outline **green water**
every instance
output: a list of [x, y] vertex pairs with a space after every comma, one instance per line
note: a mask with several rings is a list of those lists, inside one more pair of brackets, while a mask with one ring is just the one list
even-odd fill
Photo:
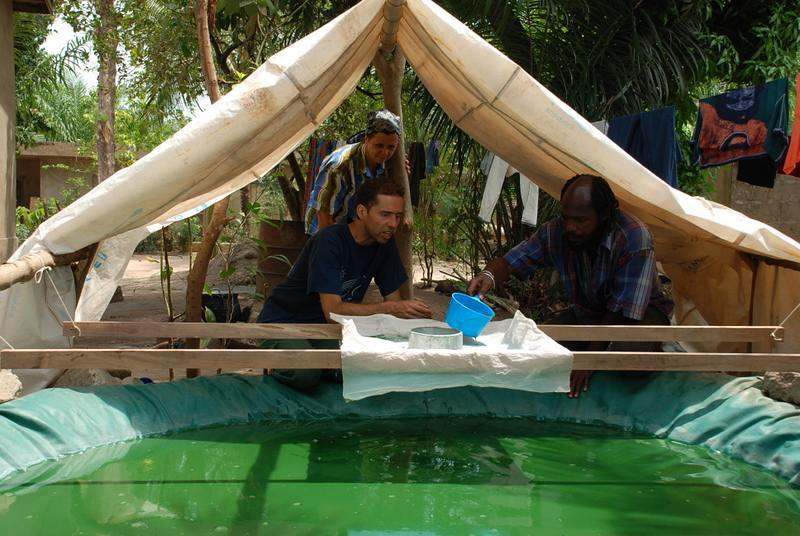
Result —
[[[703, 449], [597, 427], [539, 423], [527, 420], [425, 420], [260, 425], [211, 429], [102, 448], [39, 467], [7, 480], [0, 496], [0, 534], [146, 534], [150, 535], [263, 534], [433, 535], [438, 534], [698, 534], [796, 534], [800, 523], [800, 492], [766, 472]], [[34, 481], [14, 485], [35, 474]]]

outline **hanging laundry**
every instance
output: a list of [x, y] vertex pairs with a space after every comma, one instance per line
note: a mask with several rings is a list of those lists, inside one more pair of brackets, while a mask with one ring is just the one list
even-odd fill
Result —
[[790, 141], [782, 171], [785, 174], [800, 177], [800, 73], [796, 76], [795, 85], [796, 98], [795, 103], [795, 115], [793, 128]]
[[777, 174], [781, 172], [785, 162], [786, 152], [785, 152], [777, 162], [767, 155], [739, 160], [737, 168], [737, 180], [748, 183], [752, 185], [773, 189]]
[[519, 174], [519, 183], [521, 196], [523, 205], [523, 211], [521, 219], [523, 223], [532, 226], [536, 226], [538, 218], [539, 190], [538, 186], [522, 174]]
[[655, 110], [616, 118], [608, 121], [607, 136], [635, 159], [671, 186], [677, 188], [677, 171], [680, 154], [675, 127], [675, 108], [671, 106]]
[[743, 88], [712, 97], [701, 99], [693, 139], [693, 158], [702, 167], [719, 165], [739, 160], [767, 155], [775, 162], [782, 156], [788, 145], [787, 135], [788, 109], [787, 97], [788, 83], [786, 79], [780, 79], [761, 86]]
[[503, 184], [509, 168], [509, 164], [499, 157], [491, 153], [487, 153], [482, 162], [481, 168], [487, 176], [487, 180], [483, 194], [480, 207], [479, 214], [480, 219], [486, 222], [491, 221], [492, 214], [502, 191]]
[[775, 161], [767, 155], [764, 155], [759, 157], [743, 159], [738, 162], [737, 176], [737, 180], [743, 182], [756, 186], [768, 188], [773, 188], [777, 173], [777, 166]]
[[426, 171], [427, 167], [426, 158], [426, 150], [425, 145], [421, 142], [411, 142], [407, 149], [407, 154], [411, 170], [409, 177], [409, 190], [412, 206], [416, 207], [419, 203], [419, 199], [421, 183], [426, 177]]
[[441, 146], [439, 140], [431, 140], [428, 145], [426, 152], [426, 174], [431, 174], [435, 168], [439, 166], [440, 162], [440, 152]]
[[[479, 217], [485, 222], [489, 222], [499, 199], [505, 179], [519, 172], [498, 156], [488, 151], [481, 164], [481, 169], [488, 176], [480, 206]], [[538, 201], [539, 191], [538, 186], [520, 174], [520, 191], [523, 202], [523, 209], [522, 222], [531, 225], [536, 225], [538, 214]]]

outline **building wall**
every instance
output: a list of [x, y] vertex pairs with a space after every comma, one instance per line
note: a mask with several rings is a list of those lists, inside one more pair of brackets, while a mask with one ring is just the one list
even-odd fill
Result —
[[731, 180], [731, 208], [772, 226], [796, 240], [800, 241], [800, 178], [783, 175], [778, 175], [773, 189], [755, 186], [735, 180]]
[[16, 170], [17, 178], [17, 205], [30, 208], [32, 198], [41, 198], [40, 186], [41, 182], [40, 177], [40, 163], [38, 158], [24, 158], [17, 158]]
[[42, 199], [51, 198], [57, 198], [60, 202], [64, 201], [64, 191], [72, 186], [67, 181], [78, 178], [83, 180], [83, 185], [80, 189], [81, 194], [89, 191], [96, 180], [91, 160], [82, 158], [60, 157], [41, 157], [41, 194]]

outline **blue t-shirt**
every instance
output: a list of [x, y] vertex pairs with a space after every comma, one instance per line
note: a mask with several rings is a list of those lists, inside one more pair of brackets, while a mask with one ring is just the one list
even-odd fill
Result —
[[346, 302], [361, 302], [373, 277], [383, 296], [393, 293], [406, 281], [407, 277], [393, 238], [385, 244], [360, 245], [356, 243], [347, 224], [336, 224], [323, 229], [308, 241], [290, 272], [286, 281], [275, 287], [266, 302], [257, 321], [264, 323], [326, 323], [319, 297], [320, 293], [337, 294]]

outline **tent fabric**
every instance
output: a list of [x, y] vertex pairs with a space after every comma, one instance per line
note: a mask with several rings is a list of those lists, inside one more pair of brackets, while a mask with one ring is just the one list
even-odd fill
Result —
[[[408, 0], [402, 10], [397, 43], [429, 91], [460, 128], [553, 196], [558, 194], [564, 181], [576, 173], [594, 173], [607, 178], [624, 208], [646, 222], [654, 233], [657, 258], [669, 276], [688, 319], [716, 324], [746, 324], [752, 321], [752, 291], [756, 286], [758, 262], [747, 254], [800, 264], [800, 244], [782, 233], [726, 207], [670, 188], [519, 67], [431, 0]], [[144, 158], [119, 171], [42, 225], [12, 256], [12, 260], [41, 249], [63, 254], [99, 242], [99, 249], [74, 317], [80, 320], [100, 319], [136, 245], [144, 236], [173, 221], [187, 217], [267, 173], [315, 130], [352, 91], [378, 48], [384, 0], [364, 0], [329, 23], [275, 55], [230, 92]], [[32, 281], [0, 292], [0, 333], [16, 347], [67, 347], [57, 318], [66, 319], [40, 285]], [[52, 271], [68, 300], [75, 299], [67, 267]], [[788, 311], [776, 309], [766, 316], [780, 316]]]
[[[0, 476], [5, 490], [44, 476], [47, 482], [78, 478], [112, 456], [124, 456], [128, 448], [121, 442], [204, 427], [278, 421], [315, 422], [332, 419], [383, 419], [473, 416], [499, 418], [532, 418], [549, 421], [608, 425], [685, 443], [701, 445], [764, 468], [800, 485], [800, 411], [792, 405], [771, 400], [760, 393], [757, 377], [734, 378], [721, 374], [662, 373], [653, 377], [634, 379], [606, 373], [595, 374], [590, 391], [575, 400], [562, 393], [531, 393], [505, 389], [468, 387], [417, 393], [394, 393], [353, 402], [343, 400], [341, 385], [326, 383], [311, 394], [298, 392], [267, 377], [224, 375], [157, 384], [73, 389], [51, 388], [0, 406]], [[82, 452], [55, 465], [41, 463]]]

